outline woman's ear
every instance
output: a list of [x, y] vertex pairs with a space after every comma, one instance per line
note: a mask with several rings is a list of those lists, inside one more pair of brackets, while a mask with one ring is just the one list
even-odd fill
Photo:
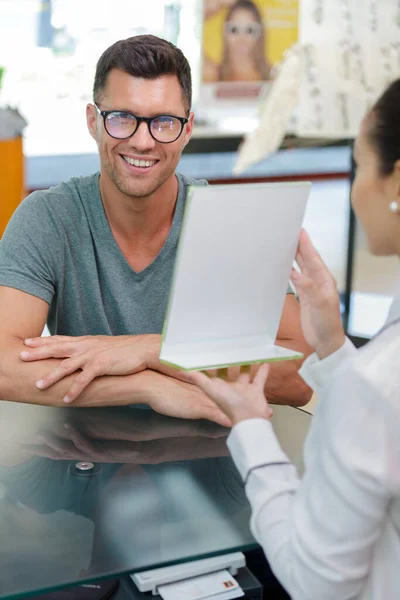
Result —
[[391, 196], [393, 196], [393, 201], [400, 203], [400, 160], [397, 160], [394, 165], [393, 172], [391, 176], [390, 177], [392, 181], [392, 185]]

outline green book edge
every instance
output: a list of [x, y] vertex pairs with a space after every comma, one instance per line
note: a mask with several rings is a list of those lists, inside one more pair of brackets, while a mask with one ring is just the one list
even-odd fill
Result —
[[166, 365], [186, 372], [195, 371], [201, 371], [208, 370], [221, 369], [230, 367], [235, 366], [245, 366], [254, 364], [258, 364], [278, 362], [299, 359], [303, 358], [305, 356], [301, 353], [297, 353], [290, 356], [284, 357], [274, 358], [252, 361], [231, 363], [227, 364], [212, 365], [204, 366], [200, 366], [189, 368], [161, 359], [160, 360], [161, 363]]

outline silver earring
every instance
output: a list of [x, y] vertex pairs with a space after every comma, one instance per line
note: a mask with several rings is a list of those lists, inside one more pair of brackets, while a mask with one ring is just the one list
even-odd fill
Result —
[[389, 205], [389, 210], [392, 214], [396, 214], [400, 213], [400, 206], [398, 202], [394, 201], [391, 201]]

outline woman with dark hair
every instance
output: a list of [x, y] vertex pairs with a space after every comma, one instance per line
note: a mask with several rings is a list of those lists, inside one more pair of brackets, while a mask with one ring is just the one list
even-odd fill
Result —
[[265, 33], [262, 16], [258, 7], [252, 0], [238, 0], [229, 7], [225, 19], [223, 32], [224, 40], [222, 61], [219, 66], [206, 62], [203, 77], [204, 81], [239, 82], [246, 82], [263, 81], [268, 79], [271, 67], [265, 57]]
[[[319, 402], [305, 446], [306, 472], [302, 482], [279, 445], [269, 421], [270, 410], [263, 391], [269, 368], [263, 364], [255, 374], [230, 372], [230, 383], [198, 373], [191, 375], [192, 381], [201, 387], [229, 417], [234, 425], [228, 440], [229, 448], [246, 484], [246, 491], [252, 506], [252, 531], [263, 548], [274, 573], [294, 600], [397, 599], [400, 595], [400, 299], [395, 299], [386, 325], [372, 341], [358, 351], [345, 336], [340, 317], [340, 304], [335, 282], [307, 235], [302, 231], [296, 259], [301, 272], [293, 271], [292, 278], [300, 299], [303, 334], [316, 353], [306, 360], [300, 372], [305, 380], [317, 391]], [[366, 233], [370, 251], [377, 256], [400, 256], [400, 79], [390, 86], [363, 120], [355, 145], [354, 156], [357, 167], [352, 193], [352, 205]]]

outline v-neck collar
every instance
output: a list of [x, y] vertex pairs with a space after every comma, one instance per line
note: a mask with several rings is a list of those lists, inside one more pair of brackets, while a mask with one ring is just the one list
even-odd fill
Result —
[[94, 180], [95, 188], [94, 192], [95, 201], [98, 205], [96, 212], [99, 217], [99, 225], [101, 233], [102, 241], [118, 258], [126, 267], [135, 278], [142, 279], [157, 266], [170, 251], [176, 247], [179, 236], [183, 213], [185, 196], [185, 188], [182, 176], [176, 172], [178, 184], [178, 191], [172, 223], [167, 237], [162, 247], [152, 262], [139, 272], [135, 271], [129, 264], [116, 241], [107, 218], [101, 197], [99, 185], [100, 172]]

